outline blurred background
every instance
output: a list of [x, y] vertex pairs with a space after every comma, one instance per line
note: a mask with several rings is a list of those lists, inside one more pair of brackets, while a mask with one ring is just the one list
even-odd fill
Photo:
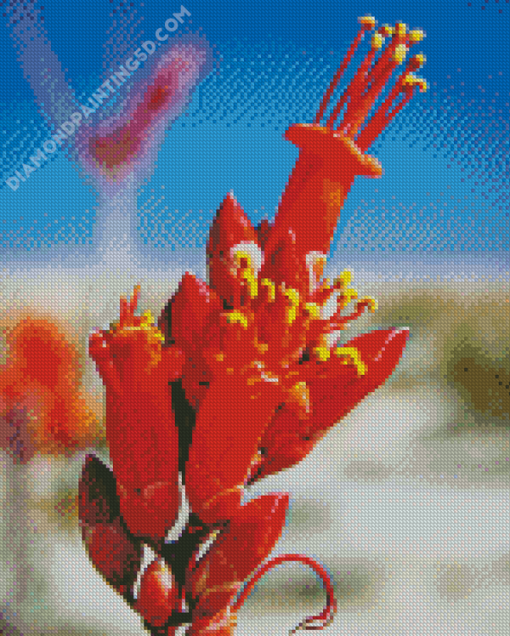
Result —
[[[253, 222], [272, 216], [298, 153], [282, 136], [289, 123], [312, 121], [322, 94], [357, 32], [357, 16], [371, 13], [382, 23], [399, 20], [424, 29], [428, 37], [417, 47], [428, 59], [421, 73], [430, 82], [429, 92], [417, 95], [371, 147], [386, 171], [380, 180], [357, 179], [343, 210], [326, 275], [352, 268], [354, 288], [378, 299], [379, 310], [358, 320], [347, 335], [390, 326], [408, 326], [412, 333], [403, 359], [392, 377], [339, 424], [300, 465], [262, 482], [250, 496], [278, 489], [292, 494], [288, 525], [275, 553], [302, 552], [326, 564], [335, 582], [340, 611], [325, 634], [460, 635], [508, 634], [510, 598], [509, 445], [510, 395], [508, 217], [509, 5], [502, 0], [413, 3], [404, 2], [271, 4], [265, 1], [252, 5], [187, 3], [189, 29], [203, 31], [214, 49], [218, 67], [198, 87], [186, 112], [167, 131], [153, 173], [137, 192], [137, 261], [119, 270], [98, 260], [93, 246], [98, 194], [64, 151], [55, 154], [15, 191], [1, 186], [0, 325], [6, 331], [1, 352], [4, 376], [10, 360], [8, 334], [28, 317], [52, 324], [77, 357], [76, 392], [84, 402], [84, 421], [68, 423], [78, 438], [78, 451], [52, 455], [42, 442], [28, 463], [15, 466], [11, 452], [0, 451], [0, 634], [143, 634], [140, 621], [94, 570], [80, 541], [76, 503], [78, 480], [85, 454], [92, 451], [108, 462], [103, 423], [103, 387], [85, 348], [91, 328], [106, 326], [118, 316], [118, 297], [141, 283], [140, 309], [158, 315], [187, 269], [205, 278], [205, 244], [209, 224], [221, 200], [231, 188]], [[127, 33], [138, 46], [180, 8], [149, 1], [142, 3], [50, 0], [33, 4], [70, 85], [83, 100], [100, 84], [106, 42]], [[1, 171], [3, 183], [51, 135], [17, 60], [18, 52], [11, 37], [13, 14], [5, 9], [0, 47], [7, 80], [0, 96]], [[324, 604], [324, 592], [312, 573], [287, 564], [266, 575], [239, 614], [239, 634], [282, 635]], [[4, 382], [0, 401], [5, 422], [10, 386]]]

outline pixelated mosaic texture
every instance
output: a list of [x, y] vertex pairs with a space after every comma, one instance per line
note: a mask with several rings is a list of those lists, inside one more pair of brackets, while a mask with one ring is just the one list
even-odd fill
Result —
[[[366, 399], [298, 466], [261, 482], [255, 495], [277, 491], [292, 492], [291, 510], [278, 552], [303, 552], [326, 564], [332, 575], [339, 603], [338, 615], [326, 633], [379, 629], [379, 633], [409, 633], [409, 622], [426, 615], [426, 633], [503, 634], [508, 623], [508, 436], [510, 368], [508, 364], [508, 281], [500, 264], [483, 255], [468, 270], [465, 261], [456, 269], [432, 258], [434, 252], [460, 246], [469, 251], [507, 246], [507, 226], [491, 223], [491, 211], [505, 204], [505, 117], [487, 107], [482, 114], [454, 97], [429, 94], [419, 105], [403, 114], [372, 148], [388, 172], [399, 144], [428, 156], [410, 200], [385, 193], [382, 183], [369, 183], [374, 200], [359, 190], [335, 245], [339, 248], [328, 265], [331, 273], [352, 265], [359, 290], [378, 299], [378, 312], [364, 316], [348, 336], [391, 325], [410, 328], [412, 337], [397, 371], [378, 393]], [[77, 515], [77, 484], [85, 453], [92, 450], [108, 463], [104, 436], [102, 383], [85, 348], [91, 328], [108, 324], [118, 316], [118, 298], [140, 283], [144, 291], [140, 310], [159, 314], [188, 268], [205, 278], [204, 247], [212, 216], [231, 185], [226, 172], [235, 170], [236, 150], [221, 172], [201, 177], [211, 192], [211, 208], [201, 210], [184, 213], [180, 202], [170, 215], [161, 189], [168, 177], [159, 168], [150, 174], [156, 156], [149, 157], [136, 182], [123, 189], [110, 184], [120, 216], [139, 215], [128, 226], [136, 244], [135, 266], [129, 258], [135, 247], [107, 243], [98, 259], [94, 233], [63, 222], [59, 234], [24, 229], [5, 234], [5, 248], [30, 246], [31, 257], [45, 243], [66, 245], [58, 259], [24, 271], [10, 253], [2, 277], [2, 325], [6, 331], [2, 377], [2, 405], [23, 395], [23, 408], [13, 413], [3, 408], [2, 430], [10, 452], [2, 454], [3, 510], [1, 608], [4, 633], [143, 633], [139, 620], [93, 568], [81, 544]], [[258, 51], [241, 46], [225, 48], [218, 75], [210, 75], [197, 89], [184, 118], [164, 134], [168, 120], [153, 137], [189, 136], [202, 125], [202, 136], [195, 136], [181, 166], [181, 182], [189, 186], [189, 165], [200, 152], [200, 142], [233, 128], [247, 138], [258, 140], [261, 152], [270, 134], [280, 137], [288, 122], [311, 120], [310, 114], [345, 51], [319, 62], [305, 54], [301, 77], [289, 72], [304, 53], [284, 47]], [[260, 584], [238, 619], [238, 633], [283, 634], [296, 625], [296, 618], [321, 611], [324, 591], [312, 573], [290, 564], [275, 571]], [[269, 194], [254, 181], [234, 189], [239, 200], [256, 223], [275, 206]], [[6, 141], [8, 158], [30, 155], [48, 133], [41, 128], [41, 136], [14, 152]], [[75, 247], [89, 240], [92, 267], [75, 268], [81, 257]], [[114, 36], [106, 63], [123, 56], [126, 38]], [[472, 214], [473, 224], [440, 217], [448, 207]], [[174, 260], [145, 252], [145, 244], [175, 249]], [[282, 150], [280, 172], [288, 174], [297, 156]], [[396, 268], [381, 252], [407, 252]], [[492, 131], [468, 154], [486, 120]], [[137, 24], [142, 8], [122, 20], [126, 30]], [[127, 225], [117, 222], [104, 234], [124, 236]], [[445, 140], [444, 156], [433, 146], [438, 127]], [[269, 86], [279, 86], [273, 108], [265, 102]], [[441, 158], [447, 159], [454, 176], [441, 172]], [[239, 68], [248, 60], [250, 72], [239, 78]], [[62, 256], [75, 259], [73, 268], [62, 266]], [[403, 208], [405, 224], [391, 221]], [[27, 383], [23, 355], [32, 365]], [[147, 176], [151, 180], [140, 195], [136, 191]], [[76, 148], [69, 148], [68, 153], [76, 168]], [[66, 103], [57, 100], [55, 118]], [[32, 16], [44, 13], [36, 4]], [[66, 83], [55, 95], [66, 95]], [[40, 168], [49, 171], [56, 160]], [[26, 342], [17, 354], [16, 342]]]

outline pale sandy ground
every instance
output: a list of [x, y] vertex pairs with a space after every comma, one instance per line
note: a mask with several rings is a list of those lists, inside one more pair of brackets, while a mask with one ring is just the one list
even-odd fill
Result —
[[[460, 434], [447, 431], [461, 411], [458, 396], [441, 385], [428, 381], [402, 389], [390, 383], [365, 400], [300, 465], [264, 481], [253, 494], [283, 490], [292, 493], [292, 509], [287, 529], [275, 553], [301, 552], [327, 565], [337, 584], [339, 612], [324, 634], [414, 636], [508, 636], [510, 632], [510, 558], [509, 435], [504, 426]], [[33, 599], [29, 620], [33, 634], [78, 634], [143, 635], [139, 620], [103, 581], [88, 560], [77, 533], [55, 532], [41, 512], [33, 511], [34, 529], [30, 557], [34, 568]], [[62, 271], [37, 275], [5, 273], [0, 285], [3, 317], [25, 312], [29, 302], [74, 324], [76, 339], [81, 342], [93, 325], [105, 325], [117, 316], [118, 294], [127, 292], [136, 281], [143, 284], [142, 308], [158, 312], [184, 271], [184, 264], [171, 275], [92, 273]], [[309, 571], [291, 565], [279, 567], [262, 582], [239, 614], [238, 634], [284, 636], [306, 615], [320, 611], [325, 597]], [[75, 487], [82, 455], [70, 461], [36, 458], [30, 467], [32, 496], [42, 497], [59, 482]], [[12, 575], [2, 553], [0, 576], [0, 602], [7, 597]], [[430, 356], [428, 342], [417, 340], [403, 364]], [[86, 363], [87, 390], [100, 392], [101, 386], [91, 363]], [[2, 528], [2, 547], [9, 545]], [[474, 283], [463, 289], [472, 293]], [[460, 294], [464, 285], [456, 282]]]

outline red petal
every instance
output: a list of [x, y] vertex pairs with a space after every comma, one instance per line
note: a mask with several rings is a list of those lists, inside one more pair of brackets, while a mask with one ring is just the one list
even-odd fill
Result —
[[306, 457], [327, 430], [353, 409], [360, 401], [382, 384], [391, 374], [401, 358], [409, 333], [407, 329], [390, 329], [375, 331], [358, 336], [345, 344], [344, 346], [358, 348], [361, 359], [367, 366], [365, 375], [359, 376], [354, 365], [341, 363], [339, 358], [334, 355], [325, 363], [312, 363], [304, 364], [301, 380], [306, 380], [310, 392], [311, 414], [308, 419], [300, 419], [291, 405], [287, 404], [278, 411], [262, 437], [260, 445], [263, 450], [263, 461], [258, 473], [259, 478], [269, 475], [294, 465]]
[[240, 283], [230, 270], [232, 265], [230, 253], [231, 248], [243, 242], [253, 243], [259, 247], [257, 234], [246, 214], [230, 192], [223, 201], [212, 223], [207, 247], [209, 284], [229, 306], [239, 306], [239, 298], [241, 291]]
[[87, 551], [92, 562], [96, 568], [115, 589], [129, 598], [141, 564], [142, 552], [141, 544], [127, 533], [118, 516], [115, 521], [109, 524], [99, 523], [92, 527], [83, 527], [82, 532]]
[[137, 600], [135, 604], [135, 608], [151, 626], [161, 627], [166, 623], [175, 609], [179, 609], [178, 604], [180, 603], [178, 587], [174, 577], [163, 559], [156, 559], [146, 569], [141, 579]]
[[93, 455], [87, 455], [79, 483], [79, 516], [83, 539], [89, 555], [94, 565], [110, 584], [129, 599], [140, 567], [142, 554], [141, 543], [127, 532], [120, 516], [119, 500], [116, 494], [116, 484], [112, 471]]
[[213, 624], [237, 594], [243, 582], [268, 556], [281, 535], [285, 523], [289, 500], [289, 495], [285, 493], [271, 493], [251, 501], [241, 507], [191, 574], [191, 580], [186, 581], [188, 592], [194, 600], [198, 600], [193, 613], [193, 624], [206, 618]]
[[262, 478], [294, 465], [306, 457], [313, 448], [317, 440], [311, 437], [310, 430], [310, 421], [300, 419], [294, 410], [285, 404], [276, 414], [261, 440], [260, 446], [262, 450], [262, 459], [256, 479]]
[[298, 253], [296, 246], [296, 238], [292, 229], [289, 229], [272, 251], [265, 254], [265, 261], [258, 278], [262, 279], [267, 278], [276, 284], [285, 283], [286, 287], [298, 290], [302, 297], [306, 297], [309, 287], [309, 277], [304, 256]]
[[393, 329], [379, 330], [363, 334], [347, 342], [342, 346], [358, 348], [361, 360], [366, 364], [366, 374], [359, 376], [356, 371], [354, 365], [343, 365], [345, 372], [338, 366], [338, 359], [334, 354], [325, 366], [330, 368], [330, 373], [308, 381], [312, 406], [311, 430], [314, 432], [326, 430], [353, 409], [360, 401], [377, 388], [389, 377], [397, 365], [402, 355], [409, 333], [407, 329]]
[[260, 438], [278, 405], [283, 401], [283, 393], [279, 383], [267, 380], [257, 369], [251, 369], [249, 373], [225, 374], [212, 382], [198, 412], [186, 470], [186, 491], [193, 511], [207, 524], [228, 520], [239, 506], [242, 487], [258, 449]]
[[180, 501], [178, 482], [178, 435], [167, 382], [163, 384], [155, 383], [151, 390], [128, 386], [122, 397], [107, 392], [106, 430], [110, 453], [121, 503], [122, 514], [131, 532], [137, 536], [160, 540], [174, 523], [179, 511]]
[[[135, 487], [132, 482], [125, 486], [120, 481], [117, 485], [122, 516], [131, 533], [136, 536], [152, 542], [152, 545], [157, 545], [162, 541], [177, 519], [180, 505], [180, 495], [176, 475], [171, 481], [153, 483], [141, 489], [138, 481]], [[163, 457], [158, 461], [164, 461]]]
[[179, 285], [178, 289], [163, 311], [159, 321], [159, 326], [165, 335], [167, 339], [173, 339], [177, 345], [187, 351], [193, 350], [199, 344], [203, 344], [205, 330], [221, 309], [221, 302], [216, 293], [203, 281], [186, 271]]

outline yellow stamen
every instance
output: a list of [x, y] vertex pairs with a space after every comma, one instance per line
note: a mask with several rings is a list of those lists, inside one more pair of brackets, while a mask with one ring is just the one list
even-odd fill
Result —
[[358, 302], [359, 306], [363, 304], [369, 307], [370, 312], [374, 314], [377, 309], [377, 300], [372, 297], [364, 297]]
[[337, 304], [339, 304], [343, 307], [350, 303], [352, 300], [356, 300], [358, 298], [358, 294], [357, 290], [353, 288], [348, 288], [350, 289], [341, 290], [337, 298]]
[[335, 347], [335, 355], [342, 358], [348, 358], [344, 361], [341, 362], [344, 364], [353, 364], [356, 368], [358, 376], [365, 375], [367, 368], [365, 363], [361, 359], [360, 354], [358, 349], [353, 347]]
[[239, 311], [233, 311], [225, 315], [228, 324], [240, 324], [246, 329], [248, 326], [248, 321], [247, 317], [243, 312]]
[[312, 319], [320, 319], [321, 315], [321, 310], [320, 306], [316, 303], [306, 303], [304, 307], [305, 311], [307, 311], [309, 315]]
[[409, 73], [405, 78], [403, 82], [403, 86], [412, 86], [416, 85], [419, 86], [421, 92], [425, 92], [428, 87], [426, 80], [411, 73]]
[[331, 354], [330, 349], [326, 346], [318, 346], [313, 349], [313, 351], [315, 355], [321, 362], [325, 362], [329, 360]]
[[[238, 267], [241, 269], [240, 276], [241, 279], [246, 281], [249, 293], [252, 299], [258, 295], [258, 280], [252, 265], [252, 261], [250, 253], [238, 251], [235, 255]], [[244, 259], [248, 265], [243, 268], [242, 263]]]
[[395, 31], [398, 37], [402, 37], [406, 35], [407, 30], [407, 26], [405, 23], [397, 22], [395, 25]]
[[384, 43], [384, 36], [380, 33], [376, 33], [372, 35], [371, 46], [372, 50], [380, 50], [382, 47]]
[[408, 34], [410, 41], [414, 43], [422, 41], [425, 36], [425, 33], [420, 29], [414, 29], [408, 32]]
[[290, 307], [286, 307], [286, 321], [289, 325], [293, 323], [296, 318], [298, 306], [299, 306], [300, 298], [298, 290], [292, 288], [288, 288], [283, 290], [283, 294], [290, 300]]
[[154, 320], [150, 311], [151, 310], [147, 310], [141, 317], [141, 324], [140, 326], [144, 327], [153, 326], [154, 324]]
[[379, 29], [379, 33], [380, 33], [384, 36], [392, 36], [394, 33], [394, 27], [386, 24], [382, 25]]
[[419, 54], [414, 55], [411, 59], [416, 65], [417, 68], [421, 68], [424, 64], [426, 61], [426, 57], [423, 53], [419, 53]]
[[276, 293], [276, 287], [274, 282], [266, 278], [262, 279], [260, 284], [265, 287], [267, 288], [267, 298], [268, 302], [274, 302]]
[[404, 44], [400, 44], [398, 45], [397, 45], [393, 54], [393, 61], [398, 62], [396, 63], [400, 64], [405, 60], [407, 52], [407, 46]]
[[351, 270], [344, 270], [339, 277], [337, 277], [334, 281], [335, 285], [338, 285], [342, 287], [346, 287], [350, 285], [351, 283], [352, 278], [352, 274]]
[[417, 83], [421, 92], [426, 92], [428, 89], [428, 84], [426, 80], [422, 78], [418, 77], [417, 78]]
[[372, 29], [375, 27], [376, 21], [374, 17], [372, 16], [364, 16], [358, 18], [359, 23], [363, 26], [368, 29]]

